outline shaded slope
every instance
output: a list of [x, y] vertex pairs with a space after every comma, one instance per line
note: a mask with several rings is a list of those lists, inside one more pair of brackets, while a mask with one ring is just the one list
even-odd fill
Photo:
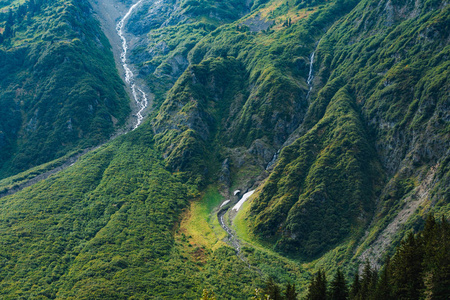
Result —
[[[203, 176], [216, 175], [218, 171], [228, 173], [230, 170], [219, 170], [221, 164], [227, 168], [231, 168], [236, 175], [240, 169], [251, 169], [252, 175], [263, 172], [266, 166], [291, 133], [301, 124], [308, 105], [306, 98], [308, 87], [306, 81], [309, 71], [308, 58], [315, 44], [314, 35], [327, 27], [355, 3], [349, 2], [332, 3], [325, 9], [290, 26], [267, 31], [251, 32], [244, 30], [237, 23], [220, 27], [199, 42], [189, 53], [188, 58], [191, 64], [170, 92], [157, 117], [154, 125], [163, 150], [166, 154], [168, 164], [175, 170]], [[205, 167], [204, 157], [208, 158], [210, 165]], [[232, 179], [225, 180], [225, 186], [229, 187]], [[210, 155], [205, 149], [210, 150], [216, 154]], [[294, 6], [293, 12], [300, 10]]]
[[[0, 76], [2, 111], [0, 124], [2, 135], [0, 162], [2, 176], [15, 173], [56, 158], [78, 147], [92, 146], [108, 139], [117, 127], [123, 125], [130, 110], [124, 87], [117, 73], [109, 44], [96, 22], [90, 15], [90, 5], [85, 1], [55, 1], [42, 1], [38, 7], [26, 6], [24, 15], [19, 13], [20, 9], [15, 8], [13, 25], [14, 35], [4, 40], [0, 47], [0, 58], [2, 71]], [[2, 25], [7, 26], [8, 21]]]
[[374, 191], [377, 178], [376, 172], [379, 168], [367, 134], [354, 105], [354, 100], [349, 94], [345, 86], [336, 93], [328, 106], [324, 117], [309, 131], [292, 145], [284, 149], [281, 153], [279, 161], [274, 171], [265, 183], [264, 187], [252, 208], [252, 214], [256, 215], [254, 228], [263, 239], [281, 237], [276, 244], [277, 248], [285, 252], [313, 256], [333, 247], [369, 220], [374, 206]]

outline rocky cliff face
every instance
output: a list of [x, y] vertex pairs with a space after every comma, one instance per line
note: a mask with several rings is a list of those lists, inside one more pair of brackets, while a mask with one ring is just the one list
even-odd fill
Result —
[[[240, 33], [240, 26], [223, 27], [201, 40], [189, 53], [190, 66], [170, 94], [157, 117], [155, 129], [161, 138], [161, 149], [166, 150], [167, 163], [175, 170], [191, 171], [201, 165], [194, 173], [213, 174], [215, 169], [201, 158], [208, 157], [211, 161], [227, 159], [237, 173], [241, 165], [232, 150], [243, 146], [247, 159], [259, 165], [259, 173], [268, 164], [275, 153], [284, 146], [293, 143], [282, 151], [277, 165], [254, 202], [251, 214], [255, 233], [266, 239], [271, 239], [278, 250], [313, 257], [335, 246], [351, 235], [357, 240], [369, 224], [391, 220], [402, 200], [425, 180], [430, 168], [443, 161], [448, 153], [447, 107], [448, 83], [445, 60], [440, 59], [446, 55], [446, 4], [426, 2], [402, 3], [361, 1], [344, 20], [331, 27], [336, 11], [350, 10], [357, 2], [339, 2], [306, 22], [295, 24], [283, 32], [275, 31], [256, 34]], [[318, 42], [312, 94], [308, 94], [306, 80], [310, 55], [314, 49]], [[326, 32], [311, 42], [310, 37], [324, 28]], [[247, 52], [244, 44], [253, 44], [252, 51]], [[265, 46], [264, 41], [284, 41]], [[220, 75], [227, 68], [226, 75]], [[215, 155], [218, 149], [222, 155]]]

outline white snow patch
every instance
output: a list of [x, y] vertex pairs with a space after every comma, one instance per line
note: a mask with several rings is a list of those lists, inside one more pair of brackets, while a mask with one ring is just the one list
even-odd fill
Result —
[[244, 194], [240, 201], [233, 207], [233, 211], [234, 210], [238, 211], [240, 208], [249, 197], [253, 194], [255, 190], [251, 190], [253, 191], [250, 191]]
[[235, 190], [234, 192], [234, 196], [235, 196], [242, 191], [238, 190]]
[[230, 202], [230, 200], [226, 200], [221, 204], [220, 208], [221, 208]]

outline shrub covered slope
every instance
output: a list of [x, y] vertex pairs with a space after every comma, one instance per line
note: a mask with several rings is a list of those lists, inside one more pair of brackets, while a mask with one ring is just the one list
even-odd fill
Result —
[[[250, 297], [267, 276], [275, 276], [280, 283], [298, 283], [297, 290], [306, 296], [306, 284], [314, 270], [321, 267], [331, 272], [342, 266], [345, 274], [352, 273], [357, 262], [368, 259], [376, 267], [408, 231], [423, 227], [425, 213], [432, 212], [439, 217], [449, 217], [450, 156], [449, 150], [449, 5], [445, 1], [431, 0], [405, 1], [342, 0], [332, 1], [229, 1], [171, 1], [144, 2], [129, 20], [129, 30], [137, 37], [131, 57], [156, 97], [154, 115], [138, 129], [88, 154], [79, 162], [53, 177], [15, 194], [0, 199], [0, 292], [3, 298], [118, 299], [198, 299], [205, 287], [224, 299], [244, 299]], [[245, 190], [259, 187], [237, 215], [235, 224], [243, 242], [240, 256], [222, 241], [224, 234], [218, 223], [216, 207], [225, 199], [230, 199], [235, 188]], [[115, 93], [105, 107], [108, 118], [115, 116], [108, 105], [114, 102], [119, 114], [127, 112], [120, 103], [122, 88], [120, 82], [115, 90], [98, 88], [98, 93]], [[73, 38], [63, 49], [83, 45], [83, 38]], [[90, 31], [84, 35], [84, 41], [98, 41], [106, 48], [101, 35], [96, 40]], [[46, 46], [47, 51], [60, 44], [53, 38]], [[115, 82], [118, 75], [97, 74]], [[91, 78], [89, 69], [83, 69], [82, 75]], [[29, 51], [32, 46], [22, 46], [20, 51]], [[58, 122], [67, 122], [60, 116], [55, 116]], [[102, 121], [105, 131], [113, 130]], [[89, 16], [80, 14], [82, 20], [90, 20]]]

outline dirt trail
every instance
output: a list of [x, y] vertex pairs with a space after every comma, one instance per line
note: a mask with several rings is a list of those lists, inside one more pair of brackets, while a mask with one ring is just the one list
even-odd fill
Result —
[[51, 175], [55, 174], [73, 165], [80, 157], [93, 150], [94, 149], [87, 149], [82, 152], [78, 154], [72, 156], [67, 159], [63, 164], [48, 171], [38, 175], [10, 189], [0, 193], [0, 198], [7, 196], [12, 195], [20, 191], [25, 188], [33, 185], [41, 181], [47, 179]]

